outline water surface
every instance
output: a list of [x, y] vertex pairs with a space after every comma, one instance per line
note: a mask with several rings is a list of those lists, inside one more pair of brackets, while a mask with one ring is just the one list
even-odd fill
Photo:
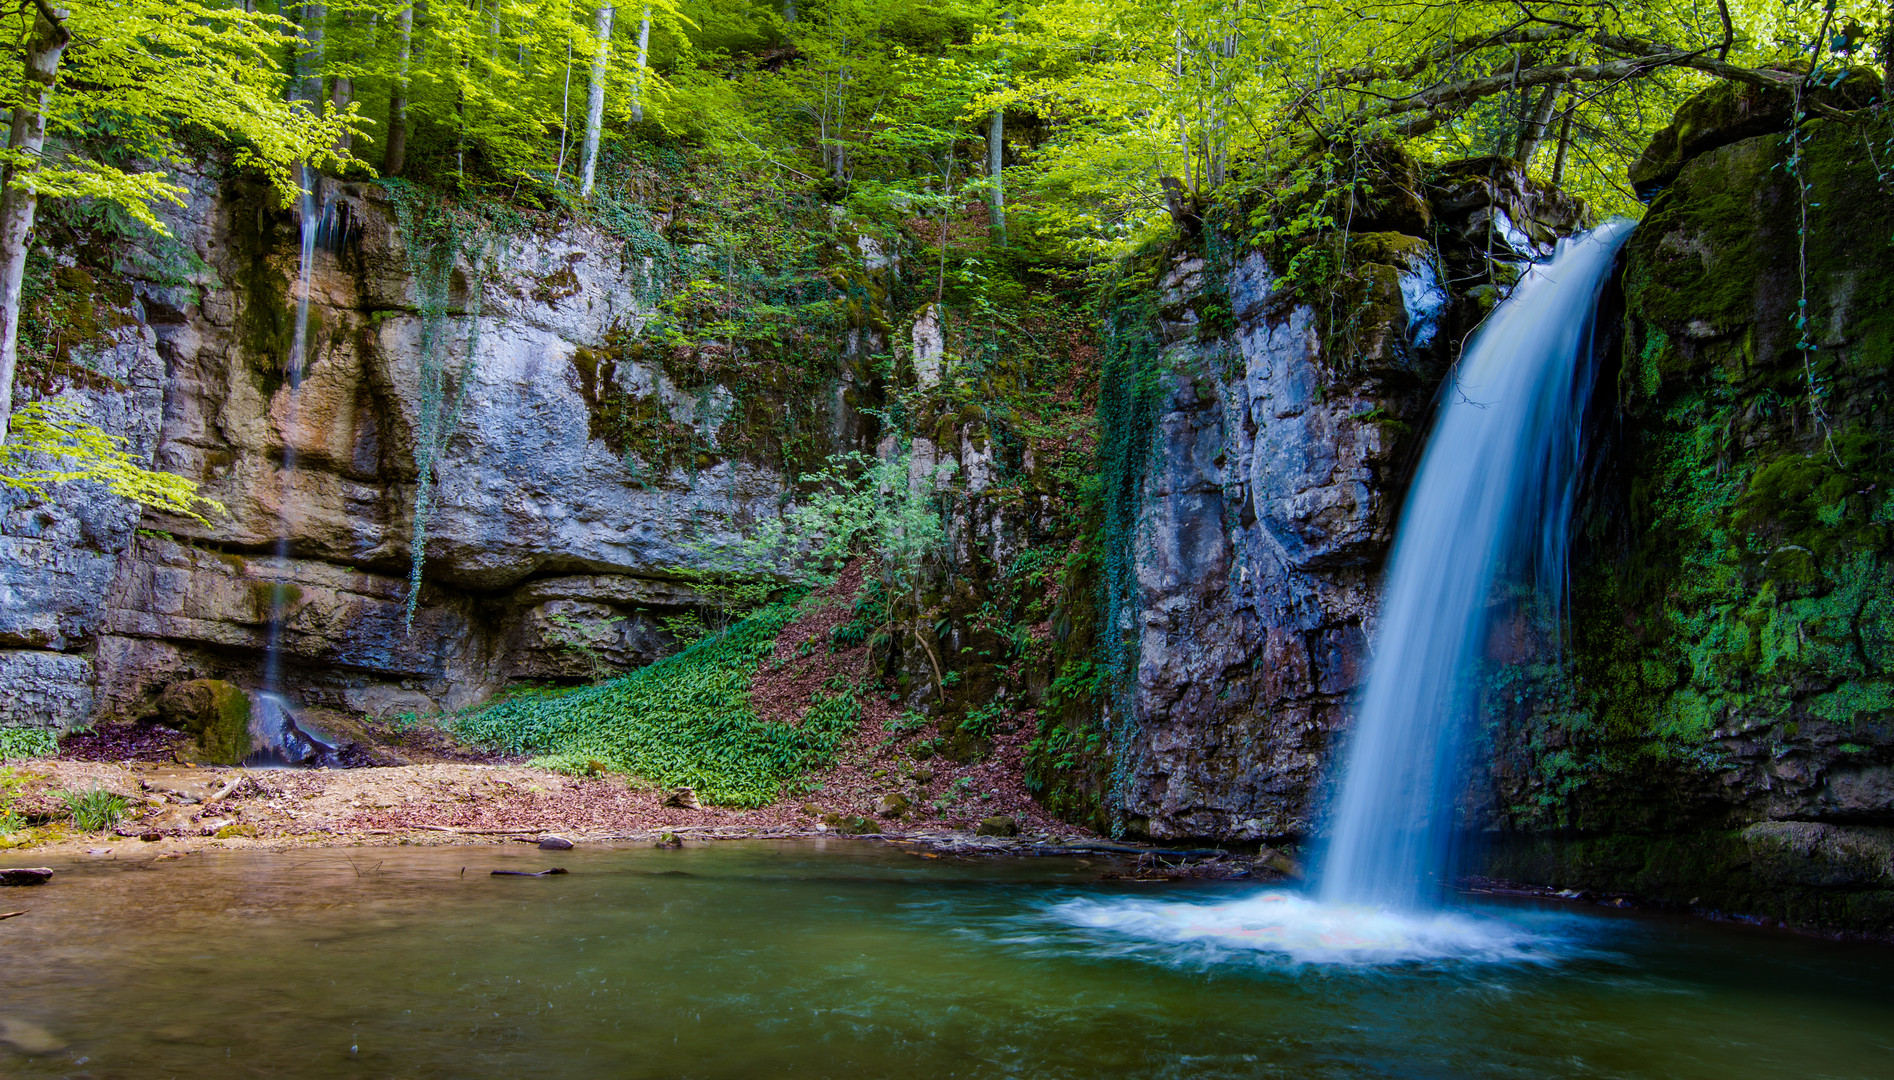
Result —
[[[1070, 859], [930, 860], [880, 843], [731, 843], [672, 852], [633, 848], [544, 853], [522, 846], [204, 853], [177, 860], [92, 860], [64, 866], [53, 884], [0, 897], [31, 915], [0, 923], [0, 1022], [65, 1044], [31, 1057], [0, 1046], [0, 1077], [557, 1077], [561, 1078], [918, 1077], [1894, 1077], [1894, 952], [1669, 918], [1615, 916], [1532, 906], [1475, 910], [1456, 918], [1514, 947], [1386, 962], [1304, 962], [1251, 939], [1264, 898], [1253, 886], [1101, 883]], [[492, 868], [535, 869], [557, 863], [572, 872], [556, 879], [492, 878]]]

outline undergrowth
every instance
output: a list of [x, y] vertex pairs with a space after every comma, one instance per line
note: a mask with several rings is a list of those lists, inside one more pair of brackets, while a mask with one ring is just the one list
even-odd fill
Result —
[[704, 802], [748, 808], [769, 804], [805, 771], [831, 763], [842, 739], [853, 732], [861, 716], [852, 695], [818, 699], [800, 726], [762, 721], [752, 710], [749, 692], [751, 677], [797, 609], [793, 603], [768, 606], [724, 632], [703, 639], [687, 649], [620, 678], [567, 693], [514, 698], [457, 720], [454, 727], [461, 738], [508, 752], [540, 755], [533, 764], [575, 773], [596, 772], [594, 762], [660, 786], [690, 786]]
[[0, 761], [51, 756], [57, 752], [57, 734], [49, 729], [34, 727], [0, 726]]

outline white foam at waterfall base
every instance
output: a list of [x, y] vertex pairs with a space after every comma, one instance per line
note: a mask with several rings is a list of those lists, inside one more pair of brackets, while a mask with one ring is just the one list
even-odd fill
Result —
[[1371, 905], [1326, 903], [1290, 890], [1262, 890], [1229, 902], [1193, 903], [1143, 898], [1069, 900], [1050, 908], [1049, 915], [1059, 922], [1156, 948], [1156, 959], [1182, 964], [1249, 959], [1298, 965], [1369, 967], [1436, 962], [1491, 964], [1551, 964], [1579, 952], [1580, 943], [1553, 920], [1526, 913], [1455, 911], [1404, 912]]

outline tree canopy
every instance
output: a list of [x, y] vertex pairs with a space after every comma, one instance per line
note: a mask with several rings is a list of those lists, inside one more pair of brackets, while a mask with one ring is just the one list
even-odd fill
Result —
[[[1167, 188], [1207, 201], [1238, 172], [1264, 170], [1316, 144], [1391, 139], [1425, 160], [1484, 154], [1514, 156], [1608, 211], [1634, 208], [1624, 168], [1684, 96], [1717, 78], [1794, 88], [1842, 64], [1889, 64], [1890, 9], [1882, 0], [1642, 0], [1633, 3], [1407, 0], [662, 0], [626, 6], [613, 21], [591, 0], [348, 0], [299, 4], [218, 0], [85, 0], [66, 19], [72, 37], [48, 112], [58, 152], [45, 155], [32, 182], [43, 195], [109, 198], [139, 217], [167, 191], [158, 162], [218, 141], [285, 188], [297, 163], [367, 176], [384, 170], [544, 202], [575, 196], [589, 92], [600, 86], [606, 149], [628, 138], [680, 138], [839, 199], [934, 201], [995, 187], [982, 140], [997, 113], [1014, 218], [1028, 244], [1081, 259], [1107, 256], [1164, 224]], [[25, 83], [6, 80], [6, 105], [26, 102]], [[31, 7], [16, 24], [16, 53], [30, 31]]]

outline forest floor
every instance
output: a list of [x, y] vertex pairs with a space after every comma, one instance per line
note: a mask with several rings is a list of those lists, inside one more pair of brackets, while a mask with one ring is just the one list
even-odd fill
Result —
[[[0, 852], [119, 856], [255, 847], [535, 842], [548, 836], [583, 842], [762, 837], [863, 836], [969, 851], [1093, 851], [1133, 859], [1128, 877], [1279, 876], [1287, 861], [1274, 852], [1217, 854], [1118, 844], [1048, 815], [1025, 790], [1022, 761], [1034, 722], [1030, 714], [1013, 717], [990, 733], [981, 752], [964, 763], [913, 749], [940, 741], [941, 732], [899, 723], [903, 712], [883, 695], [864, 695], [856, 737], [840, 748], [832, 765], [806, 776], [799, 793], [753, 809], [699, 805], [693, 792], [652, 787], [626, 775], [572, 776], [458, 744], [438, 728], [384, 729], [387, 739], [352, 751], [359, 760], [401, 763], [341, 769], [254, 769], [193, 764], [190, 736], [149, 725], [106, 726], [65, 740], [57, 757], [14, 762], [0, 804], [9, 800], [24, 826], [0, 837]], [[864, 648], [828, 650], [833, 629], [848, 619], [860, 579], [845, 576], [784, 629], [752, 683], [752, 705], [763, 720], [799, 724], [814, 691], [839, 675], [856, 675], [867, 660]], [[58, 792], [108, 791], [126, 802], [124, 817], [106, 831], [79, 832]]]
[[[313, 846], [369, 846], [536, 843], [552, 836], [573, 844], [846, 837], [914, 845], [924, 851], [965, 856], [1022, 854], [1083, 856], [1094, 860], [1101, 877], [1154, 881], [1198, 878], [1280, 880], [1294, 865], [1268, 847], [1259, 852], [1175, 849], [1114, 842], [1035, 815], [1015, 835], [983, 835], [960, 821], [933, 815], [903, 820], [872, 819], [785, 801], [758, 809], [668, 806], [675, 793], [638, 787], [621, 776], [580, 778], [519, 764], [455, 762], [328, 770], [222, 768], [138, 760], [110, 762], [38, 759], [14, 763], [13, 808], [28, 824], [0, 838], [0, 860], [9, 865], [46, 858], [165, 858], [212, 850], [282, 850]], [[83, 832], [73, 825], [55, 792], [96, 789], [114, 792], [130, 806], [125, 817], [107, 831]]]

